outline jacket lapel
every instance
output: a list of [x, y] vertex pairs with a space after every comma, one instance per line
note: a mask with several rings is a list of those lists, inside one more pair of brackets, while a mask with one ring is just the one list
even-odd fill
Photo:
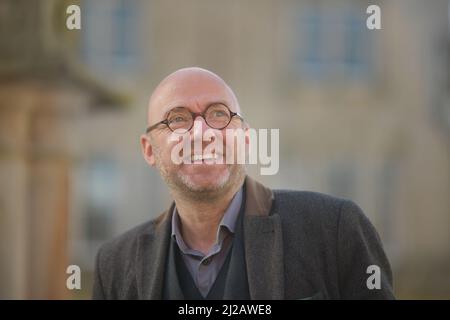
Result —
[[[176, 242], [171, 239], [170, 241], [166, 267], [165, 269], [167, 273], [164, 277], [164, 289], [162, 290], [163, 294], [163, 299], [176, 300], [181, 300], [185, 299], [183, 292], [180, 286], [180, 280], [177, 273], [177, 258], [183, 265], [182, 257], [179, 257], [177, 253], [177, 246]], [[189, 273], [187, 269], [185, 270]]]
[[272, 191], [247, 176], [246, 179], [246, 200], [244, 222], [244, 242], [250, 295], [251, 299], [284, 299], [284, 264], [282, 234], [280, 216], [273, 211], [270, 216], [273, 199], [273, 195]]
[[162, 299], [162, 291], [164, 279], [164, 275], [167, 253], [169, 252], [171, 221], [171, 215], [173, 211], [173, 203], [171, 208], [160, 216], [155, 225], [155, 230], [141, 236], [138, 241], [136, 271], [138, 294], [138, 299]]

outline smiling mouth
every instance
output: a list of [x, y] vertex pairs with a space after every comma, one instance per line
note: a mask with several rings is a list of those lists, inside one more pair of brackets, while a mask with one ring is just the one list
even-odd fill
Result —
[[215, 154], [210, 154], [195, 154], [184, 158], [184, 162], [187, 163], [200, 163], [206, 161], [210, 161], [217, 160], [219, 157], [219, 155], [214, 153]]

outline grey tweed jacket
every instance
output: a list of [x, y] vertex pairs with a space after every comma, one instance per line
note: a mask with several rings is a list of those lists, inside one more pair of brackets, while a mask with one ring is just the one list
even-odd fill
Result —
[[[351, 201], [313, 192], [278, 190], [271, 190], [247, 176], [245, 182], [244, 241], [246, 268], [251, 299], [393, 299], [392, 272], [378, 235], [375, 229], [359, 207]], [[172, 207], [155, 219], [136, 227], [102, 246], [97, 254], [93, 292], [93, 299], [161, 299], [166, 259], [170, 239]], [[372, 273], [368, 271], [368, 267], [374, 265], [379, 268], [380, 289], [368, 285]]]

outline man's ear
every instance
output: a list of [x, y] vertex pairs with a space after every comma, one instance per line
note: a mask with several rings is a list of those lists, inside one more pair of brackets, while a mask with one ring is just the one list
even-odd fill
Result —
[[145, 134], [144, 134], [140, 136], [141, 148], [145, 161], [151, 166], [155, 166], [155, 159], [152, 146], [150, 140], [151, 140], [149, 136]]

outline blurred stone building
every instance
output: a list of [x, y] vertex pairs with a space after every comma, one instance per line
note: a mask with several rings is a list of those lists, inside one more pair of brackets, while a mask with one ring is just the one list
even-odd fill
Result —
[[[147, 167], [142, 159], [138, 139], [146, 124], [146, 103], [152, 89], [164, 76], [178, 68], [195, 65], [210, 69], [223, 77], [236, 92], [246, 118], [254, 128], [280, 128], [280, 172], [274, 176], [258, 176], [258, 168], [249, 166], [249, 173], [272, 187], [314, 190], [352, 199], [361, 206], [379, 231], [395, 273], [395, 290], [399, 298], [450, 298], [450, 118], [449, 1], [437, 0], [430, 3], [419, 0], [371, 1], [381, 7], [382, 30], [368, 30], [365, 25], [369, 1], [255, 1], [109, 0], [65, 1], [42, 0], [31, 3], [24, 1], [4, 1], [0, 3], [0, 122], [0, 298], [89, 298], [94, 255], [101, 243], [163, 210], [171, 200], [156, 171]], [[65, 290], [65, 267], [77, 263], [83, 270], [82, 292]], [[65, 8], [72, 2], [81, 6], [82, 28], [79, 32], [65, 30]]]
[[0, 7], [0, 213], [0, 298], [15, 299], [19, 298], [46, 299], [69, 298], [69, 292], [66, 288], [66, 269], [70, 262], [69, 240], [70, 218], [73, 195], [72, 176], [77, 164], [83, 157], [81, 146], [80, 123], [95, 111], [113, 109], [120, 99], [107, 90], [76, 66], [60, 37], [58, 30], [53, 23], [58, 16], [55, 12], [56, 2], [44, 1], [1, 1]]

